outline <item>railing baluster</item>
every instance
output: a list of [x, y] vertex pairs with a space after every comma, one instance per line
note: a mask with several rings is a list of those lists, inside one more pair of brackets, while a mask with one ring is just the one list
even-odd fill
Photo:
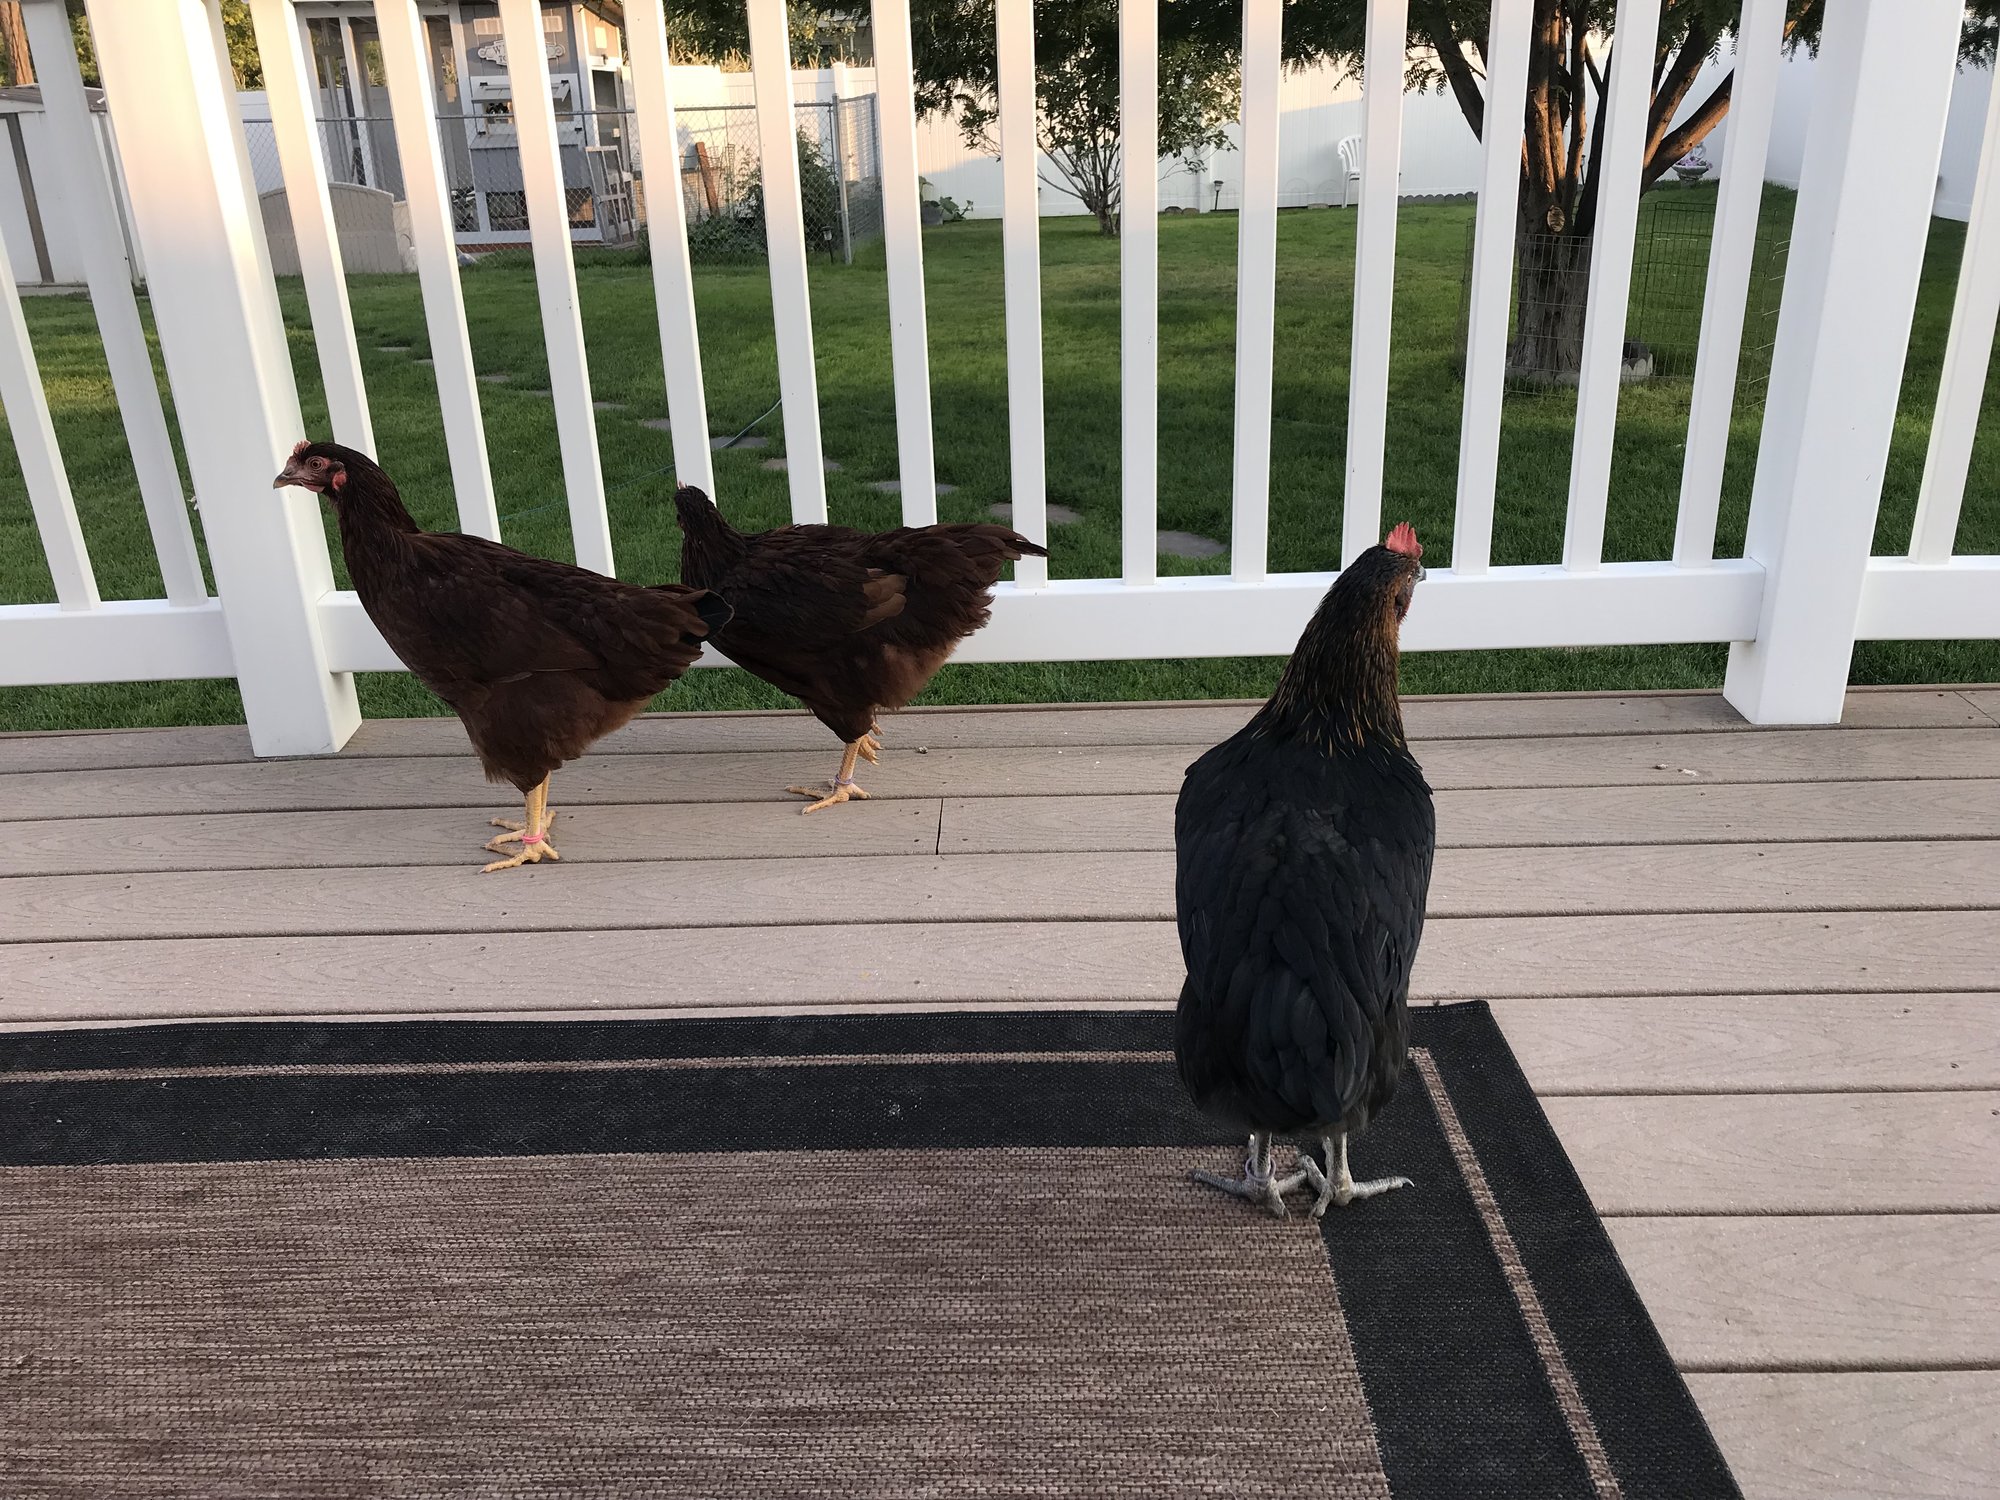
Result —
[[344, 269], [326, 177], [309, 100], [313, 91], [298, 22], [290, 0], [251, 0], [251, 12], [285, 187], [285, 202], [296, 244], [334, 439], [374, 457], [375, 442], [344, 278]]
[[748, 10], [761, 162], [761, 179], [792, 516], [797, 523], [825, 523], [827, 508], [813, 341], [787, 16], [784, 0], [750, 0]]
[[[1046, 542], [1046, 469], [1039, 247], [1038, 157], [1032, 0], [996, 0], [997, 75], [1001, 164], [1003, 175], [1003, 242], [1010, 448], [1010, 488], [1013, 527], [1032, 540]], [[1032, 589], [1047, 584], [1047, 560], [1025, 557], [1014, 565], [1016, 585]]]
[[[247, 237], [263, 281], [276, 285], [254, 172], [249, 156], [247, 134], [234, 101], [235, 74], [221, 4], [208, 5], [206, 12], [211, 53], [216, 74], [231, 95], [230, 127], [223, 144], [235, 163], [228, 180], [240, 187], [247, 219]], [[281, 318], [273, 323], [254, 319], [251, 326], [257, 354], [270, 379], [294, 380], [288, 338]]]
[[570, 227], [539, 0], [499, 0], [542, 321], [576, 560], [579, 565], [610, 576], [615, 569], [570, 235]]
[[1729, 123], [1726, 133], [1698, 347], [1676, 529], [1674, 561], [1685, 568], [1712, 563], [1747, 301], [1761, 213], [1765, 167], [1776, 101], [1786, 0], [1745, 0], [1736, 43]]
[[1757, 631], [1733, 644], [1723, 692], [1744, 716], [1758, 723], [1834, 723], [1841, 716], [1917, 296], [1960, 30], [1957, 6], [1908, 4], [1906, 0], [1844, 0], [1828, 8], [1818, 65], [1746, 538], [1746, 558], [1766, 572]]
[[89, 110], [66, 9], [47, 1], [25, 5], [23, 15], [38, 69], [60, 181], [43, 187], [45, 201], [62, 200], [69, 207], [112, 382], [167, 598], [178, 607], [205, 603], [208, 595], [148, 344], [134, 293], [110, 167], [100, 149], [96, 120]]
[[1368, 7], [1364, 60], [1363, 165], [1358, 217], [1350, 364], [1350, 387], [1341, 550], [1343, 566], [1380, 540], [1391, 347], [1408, 0], [1372, 0]]
[[498, 541], [500, 528], [458, 268], [454, 220], [449, 207], [443, 157], [434, 122], [427, 43], [416, 0], [376, 0], [376, 14], [399, 161], [404, 182], [432, 362], [461, 530]]
[[89, 610], [101, 602], [54, 429], [4, 241], [0, 241], [0, 409], [5, 412], [59, 605], [65, 610]]
[[1937, 400], [1909, 550], [1911, 561], [1939, 565], [1951, 560], [1984, 396], [1996, 322], [2000, 317], [2000, 179], [2000, 88], [1990, 90], [1981, 150]]
[[253, 218], [254, 200], [226, 59], [214, 49], [216, 8], [194, 0], [148, 0], [138, 4], [90, 0], [99, 65], [115, 125], [162, 350], [176, 396], [176, 415], [196, 493], [253, 746], [260, 755], [323, 753], [340, 747], [360, 720], [351, 676], [329, 670], [319, 608], [333, 584], [319, 503], [299, 490], [274, 493], [270, 482], [301, 435], [302, 420], [291, 363], [270, 357], [285, 345], [281, 311]]
[[[1241, 119], [1244, 186], [1238, 221], [1238, 253], [1231, 575], [1240, 582], [1261, 582], [1268, 574], [1268, 512], [1272, 434], [1282, 0], [1246, 0], [1241, 71]], [[1128, 154], [1128, 177], [1139, 170]]]
[[714, 495], [715, 487], [687, 233], [678, 131], [670, 84], [671, 61], [660, 0], [638, 0], [627, 8], [627, 40], [640, 149], [647, 166], [648, 233], [676, 480]]
[[[1525, 124], [1524, 110], [1503, 107], [1486, 111], [1469, 307], [1455, 520], [1450, 565], [1455, 576], [1485, 573], [1489, 566], [1503, 404], [1510, 303], [1518, 217], [1518, 192]], [[1487, 100], [1525, 100], [1533, 0], [1493, 0], [1487, 49]]]
[[1573, 570], [1601, 567], [1616, 420], [1622, 383], [1624, 340], [1661, 0], [1618, 0], [1601, 159], [1590, 167], [1599, 187], [1593, 232], [1564, 548], [1564, 565]]
[[1158, 179], [1158, 0], [1122, 0], [1120, 7], [1120, 121], [1122, 172], [1119, 211], [1121, 251], [1122, 575], [1127, 584], [1151, 584], [1157, 577]]
[[[883, 222], [890, 317], [902, 515], [905, 526], [934, 524], [937, 515], [916, 132], [909, 0], [874, 0], [872, 11], [882, 175]], [[1046, 541], [1039, 532], [1029, 539]]]

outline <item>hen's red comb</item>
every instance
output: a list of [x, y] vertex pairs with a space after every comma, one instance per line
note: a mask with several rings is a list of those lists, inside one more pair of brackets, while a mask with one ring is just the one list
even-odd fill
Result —
[[310, 446], [310, 440], [303, 439], [294, 445], [291, 456], [296, 457]]
[[1404, 521], [1398, 524], [1389, 534], [1384, 544], [1387, 549], [1413, 558], [1420, 558], [1423, 552], [1423, 548], [1410, 524]]

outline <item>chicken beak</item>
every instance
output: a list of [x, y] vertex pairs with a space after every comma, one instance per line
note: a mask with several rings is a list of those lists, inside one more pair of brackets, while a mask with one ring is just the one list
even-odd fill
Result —
[[272, 487], [278, 489], [302, 483], [302, 478], [293, 466], [289, 465], [274, 479]]

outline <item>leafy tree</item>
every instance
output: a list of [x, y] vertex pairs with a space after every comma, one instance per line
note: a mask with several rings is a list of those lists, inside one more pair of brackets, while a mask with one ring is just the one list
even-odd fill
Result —
[[[1049, 184], [1078, 198], [1108, 236], [1118, 233], [1120, 186], [1118, 0], [1039, 0], [1035, 7], [1038, 138], [1057, 175]], [[1231, 0], [1161, 0], [1159, 145], [1164, 156], [1187, 156], [1229, 145], [1222, 125], [1236, 117], [1241, 11]], [[964, 138], [977, 150], [996, 150], [997, 73], [994, 0], [913, 0], [912, 37], [919, 110], [926, 115], [957, 112]], [[671, 11], [675, 51], [710, 58], [738, 57], [747, 51], [742, 0], [689, 0]], [[798, 0], [788, 7], [797, 59], [856, 13], [856, 6]]]
[[[1574, 381], [1581, 356], [1589, 257], [1600, 188], [1599, 162], [1616, 7], [1612, 0], [1536, 0], [1532, 18], [1516, 262], [1519, 313], [1508, 373], [1540, 382]], [[1665, 0], [1655, 46], [1641, 183], [1647, 190], [1726, 118], [1731, 103], [1733, 68], [1700, 99], [1693, 96], [1705, 64], [1731, 47], [1740, 15], [1740, 0]], [[1475, 135], [1483, 131], [1486, 107], [1485, 54], [1489, 0], [1412, 0], [1405, 80], [1410, 87], [1449, 90]], [[1288, 54], [1329, 58], [1361, 70], [1365, 6], [1361, 0], [1327, 0], [1287, 7]], [[1972, 0], [1961, 39], [1962, 60], [1991, 62], [2000, 0]], [[1816, 51], [1827, 0], [1790, 0], [1784, 31], [1786, 48]]]
[[[249, 12], [245, 0], [223, 0], [224, 28], [238, 88], [251, 89], [262, 87], [262, 79]], [[94, 44], [86, 12], [85, 0], [64, 0], [82, 78], [86, 86], [101, 86]], [[6, 35], [7, 7], [0, 4], [0, 36]], [[0, 48], [0, 61], [5, 61], [10, 48]], [[5, 82], [13, 82], [12, 70], [8, 68]], [[19, 0], [11, 0], [17, 14]]]
[[[1037, 136], [1058, 177], [1047, 184], [1077, 197], [1107, 237], [1118, 233], [1122, 178], [1120, 131], [1118, 6], [1115, 0], [1043, 0], [1035, 8]], [[993, 0], [921, 0], [912, 18], [919, 110], [926, 114], [956, 111], [962, 135], [973, 149], [997, 151], [997, 67]], [[1213, 35], [1162, 35], [1159, 63], [1159, 150], [1166, 157], [1187, 157], [1230, 146], [1222, 126], [1235, 117], [1239, 100], [1237, 44]]]
[[254, 28], [246, 0], [222, 0], [222, 15], [229, 58], [238, 88], [245, 90], [261, 89], [263, 85], [262, 71], [254, 34]]

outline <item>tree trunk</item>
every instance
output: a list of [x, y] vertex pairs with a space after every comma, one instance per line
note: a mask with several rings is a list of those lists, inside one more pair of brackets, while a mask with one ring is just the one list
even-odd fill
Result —
[[10, 86], [29, 85], [35, 83], [35, 73], [30, 56], [20, 4], [20, 0], [0, 0], [0, 44], [4, 45], [10, 68]]
[[1592, 239], [1579, 234], [1522, 234], [1516, 242], [1517, 302], [1515, 336], [1509, 347], [1506, 369], [1507, 379], [1538, 385], [1576, 385], [1581, 364]]
[[1101, 237], [1114, 238], [1119, 234], [1120, 221], [1116, 198], [1116, 182], [1100, 179], [1095, 181], [1087, 180], [1077, 185], [1077, 195], [1083, 207], [1095, 217]]

